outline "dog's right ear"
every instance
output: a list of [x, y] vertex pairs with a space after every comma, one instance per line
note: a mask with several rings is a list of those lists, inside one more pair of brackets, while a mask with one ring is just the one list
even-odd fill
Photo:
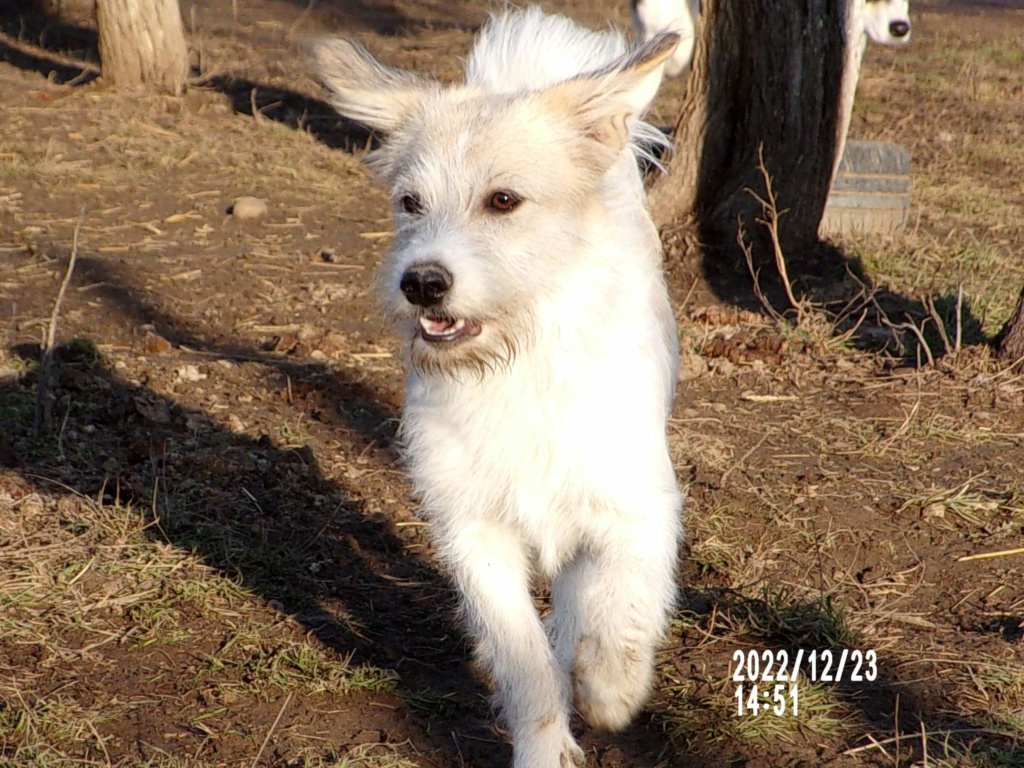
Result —
[[363, 48], [355, 42], [340, 38], [313, 41], [310, 48], [320, 79], [333, 93], [332, 105], [339, 113], [372, 129], [385, 133], [392, 133], [400, 127], [418, 104], [426, 83], [413, 74], [389, 68], [379, 63]]
[[622, 56], [600, 70], [565, 81], [542, 92], [541, 96], [550, 107], [574, 118], [587, 136], [616, 153], [622, 150], [629, 141], [628, 121], [642, 117], [655, 97], [663, 75], [664, 63], [678, 46], [680, 36], [673, 32], [662, 32], [633, 51]]

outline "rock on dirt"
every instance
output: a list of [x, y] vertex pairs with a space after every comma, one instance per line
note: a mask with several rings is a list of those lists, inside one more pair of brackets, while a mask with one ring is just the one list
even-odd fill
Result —
[[248, 220], [260, 218], [266, 215], [268, 211], [267, 203], [262, 199], [251, 196], [241, 196], [234, 200], [228, 212], [236, 218], [240, 220]]
[[687, 381], [699, 378], [708, 372], [708, 363], [704, 358], [691, 352], [683, 352], [679, 355], [678, 370], [678, 377], [680, 381]]

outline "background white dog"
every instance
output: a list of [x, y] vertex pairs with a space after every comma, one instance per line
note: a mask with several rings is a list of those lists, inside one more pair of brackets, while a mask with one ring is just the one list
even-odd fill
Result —
[[649, 40], [659, 33], [667, 30], [676, 32], [681, 37], [678, 45], [666, 63], [666, 75], [675, 76], [688, 69], [691, 62], [696, 41], [697, 27], [700, 16], [700, 0], [631, 0], [632, 19], [638, 36], [641, 40]]
[[[632, 17], [638, 37], [643, 40], [648, 40], [666, 30], [677, 32], [680, 36], [680, 42], [666, 64], [666, 73], [673, 77], [688, 69], [693, 55], [700, 16], [700, 0], [631, 0]], [[885, 45], [900, 45], [909, 42], [911, 29], [909, 14], [909, 0], [850, 0], [855, 20], [851, 44], [857, 47], [860, 57], [868, 40]]]
[[[458, 584], [479, 660], [493, 674], [502, 713], [512, 735], [515, 768], [563, 768], [584, 758], [568, 727], [572, 700], [591, 725], [615, 729], [626, 725], [650, 695], [655, 651], [674, 603], [682, 501], [667, 450], [665, 426], [676, 382], [677, 333], [661, 271], [661, 242], [649, 216], [635, 154], [663, 137], [639, 119], [653, 98], [678, 36], [661, 34], [633, 52], [619, 34], [593, 32], [535, 9], [498, 15], [482, 30], [467, 64], [467, 84], [449, 87], [382, 66], [354, 43], [335, 39], [314, 46], [316, 62], [340, 112], [387, 135], [369, 161], [389, 187], [395, 208], [396, 240], [381, 273], [383, 304], [398, 327], [411, 363], [402, 431], [409, 467], [441, 554]], [[553, 607], [545, 628], [533, 606], [531, 588], [535, 574], [552, 579]]]

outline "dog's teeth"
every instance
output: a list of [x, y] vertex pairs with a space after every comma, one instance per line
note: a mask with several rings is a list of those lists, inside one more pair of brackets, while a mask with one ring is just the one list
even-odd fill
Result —
[[443, 336], [452, 336], [461, 332], [465, 326], [465, 319], [451, 320], [437, 320], [427, 317], [420, 317], [419, 321], [426, 334], [436, 337]]

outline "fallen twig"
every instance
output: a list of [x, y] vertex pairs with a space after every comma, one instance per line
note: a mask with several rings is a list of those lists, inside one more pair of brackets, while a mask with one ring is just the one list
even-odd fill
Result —
[[985, 559], [1022, 554], [1024, 554], [1024, 548], [1015, 548], [1013, 549], [1003, 550], [986, 553], [982, 553], [964, 556], [958, 558], [958, 562], [962, 562]]
[[273, 733], [276, 729], [283, 715], [285, 710], [289, 704], [293, 695], [294, 691], [289, 691], [284, 702], [281, 707], [273, 723], [267, 733], [252, 763], [252, 768], [256, 768], [265, 749]]
[[67, 268], [52, 310], [49, 322], [41, 342], [40, 363], [37, 381], [34, 423], [34, 430], [37, 437], [41, 435], [44, 429], [49, 429], [52, 405], [52, 397], [49, 384], [56, 333], [57, 322], [62, 302], [73, 272], [77, 256], [79, 234], [84, 217], [84, 207], [74, 228], [72, 248]]

